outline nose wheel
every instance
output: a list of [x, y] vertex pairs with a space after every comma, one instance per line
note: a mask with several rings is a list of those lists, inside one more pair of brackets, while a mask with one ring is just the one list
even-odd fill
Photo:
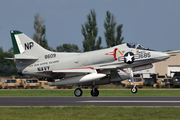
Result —
[[99, 93], [98, 89], [93, 87], [93, 90], [92, 88], [91, 93], [92, 97], [96, 97], [100, 94]]
[[75, 88], [74, 95], [77, 97], [81, 97], [83, 92], [82, 92], [81, 88], [77, 88], [76, 90]]
[[135, 94], [135, 92], [136, 94], [138, 90], [136, 86], [134, 86], [131, 90], [131, 92]]

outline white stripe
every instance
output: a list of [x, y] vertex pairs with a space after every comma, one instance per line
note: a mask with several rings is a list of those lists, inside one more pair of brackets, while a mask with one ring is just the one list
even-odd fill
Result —
[[77, 101], [80, 102], [84, 102], [89, 103], [87, 102], [91, 103], [95, 103], [98, 102], [96, 103], [101, 102], [107, 103], [112, 102], [113, 103], [114, 102], [118, 103], [116, 102], [123, 103], [180, 103], [180, 101], [118, 101], [115, 100], [111, 101]]
[[20, 53], [23, 53], [25, 51], [22, 45], [22, 43], [21, 43], [19, 38], [18, 35], [15, 35], [16, 40]]

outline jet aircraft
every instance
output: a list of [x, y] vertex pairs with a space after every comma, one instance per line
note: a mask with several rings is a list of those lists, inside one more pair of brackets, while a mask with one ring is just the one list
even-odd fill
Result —
[[[53, 52], [45, 49], [38, 44], [33, 40], [20, 31], [14, 30], [10, 32], [13, 46], [14, 54], [14, 58], [16, 62], [16, 67], [20, 75], [24, 75], [42, 77], [48, 77], [52, 78], [63, 79], [60, 81], [51, 83], [50, 85], [64, 85], [73, 84], [79, 86], [74, 92], [75, 97], [80, 97], [82, 94], [81, 86], [92, 86], [91, 95], [96, 98], [99, 94], [99, 90], [94, 86], [98, 85], [107, 84], [120, 81], [131, 78], [133, 81], [133, 72], [138, 70], [147, 69], [152, 67], [152, 63], [164, 60], [170, 57], [169, 55], [165, 53], [159, 52], [144, 48], [141, 44], [136, 44], [138, 45], [126, 43], [109, 48], [89, 52], [79, 53]], [[133, 93], [137, 93], [137, 88], [135, 84], [131, 91]], [[128, 74], [124, 69], [129, 67], [130, 71]]]

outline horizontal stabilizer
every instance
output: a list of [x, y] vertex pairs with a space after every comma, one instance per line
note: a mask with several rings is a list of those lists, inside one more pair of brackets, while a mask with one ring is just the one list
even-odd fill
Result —
[[16, 58], [3, 58], [9, 60], [14, 60]]
[[32, 56], [20, 54], [16, 54], [18, 55], [15, 55], [15, 59], [33, 59], [34, 60], [39, 58], [37, 58]]

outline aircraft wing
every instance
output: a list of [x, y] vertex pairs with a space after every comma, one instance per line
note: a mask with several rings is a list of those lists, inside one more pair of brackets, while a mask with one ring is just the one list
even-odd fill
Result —
[[[108, 82], [109, 84], [109, 80], [110, 80], [107, 74], [111, 74], [112, 74], [111, 81], [112, 82], [118, 81], [122, 80], [126, 78], [129, 78], [129, 75], [125, 74], [121, 74], [123, 73], [117, 71], [117, 66], [114, 66], [113, 65], [111, 66], [92, 67], [88, 67], [76, 68], [62, 69], [58, 69], [52, 70], [52, 73], [57, 76], [58, 74], [59, 78], [65, 78], [59, 81], [55, 82], [54, 82], [48, 85], [54, 86], [52, 85], [59, 85], [76, 84], [82, 84], [80, 85], [92, 84], [92, 81], [99, 81], [100, 84], [104, 82]], [[107, 71], [102, 71], [104, 70], [108, 70], [106, 69], [111, 70], [107, 73]]]
[[113, 66], [106, 66], [96, 67], [93, 68], [97, 69], [101, 69], [99, 70], [106, 69], [117, 69], [118, 67], [114, 65], [115, 66], [111, 65]]
[[102, 66], [94, 67], [96, 66], [91, 67], [87, 67], [77, 68], [61, 69], [56, 69], [52, 70], [52, 73], [59, 74], [57, 73], [61, 74], [59, 73], [70, 74], [74, 74], [78, 75], [79, 73], [79, 75], [91, 73], [97, 73], [97, 70], [101, 70], [99, 71], [106, 69], [112, 70], [113, 69], [117, 69], [119, 68], [115, 65], [111, 65], [113, 66]]
[[94, 67], [96, 66], [90, 67], [85, 67], [77, 68], [61, 69], [55, 69], [51, 71], [55, 76], [59, 76], [61, 78], [70, 78], [72, 77], [85, 75], [90, 74], [107, 74], [102, 72], [99, 73], [99, 71], [105, 70], [109, 69], [107, 70], [116, 70], [119, 68], [115, 65], [111, 65], [113, 66], [100, 66], [96, 67], [98, 66]]
[[90, 73], [96, 73], [96, 70], [92, 67], [84, 67], [80, 68], [76, 68], [64, 69], [56, 69], [51, 71], [54, 73], [78, 73], [82, 74], [85, 73], [83, 74]]

